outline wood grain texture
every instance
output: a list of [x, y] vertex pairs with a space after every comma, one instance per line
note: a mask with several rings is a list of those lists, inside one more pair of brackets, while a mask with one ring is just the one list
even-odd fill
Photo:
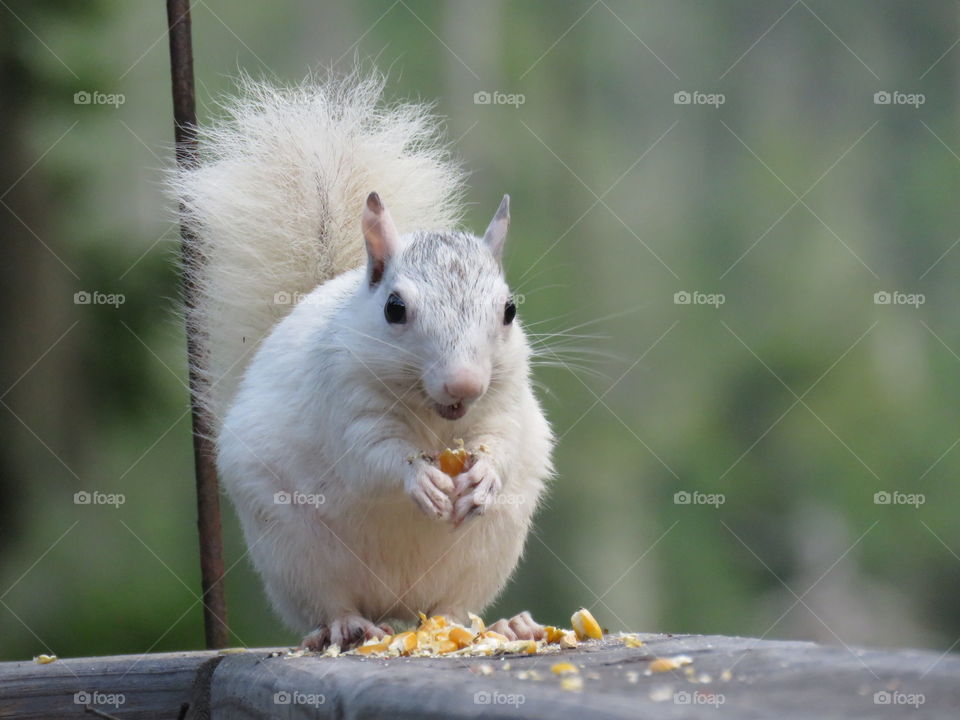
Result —
[[[225, 655], [203, 652], [63, 660], [45, 666], [29, 662], [0, 664], [0, 718], [92, 717], [73, 699], [77, 692], [123, 693], [125, 702], [117, 706], [96, 706], [116, 718], [178, 718], [184, 703], [190, 703], [186, 719], [335, 718], [542, 718], [546, 720], [598, 718], [785, 719], [912, 718], [919, 720], [960, 717], [960, 656], [926, 651], [845, 649], [802, 642], [768, 641], [737, 637], [642, 635], [644, 646], [630, 649], [614, 638], [555, 655], [492, 658], [374, 659], [355, 657], [273, 657], [267, 649]], [[578, 665], [583, 682], [582, 692], [565, 691], [549, 668], [561, 659]], [[651, 659], [684, 654], [694, 659], [688, 669], [646, 675]], [[494, 668], [488, 675], [479, 670], [484, 664]]]
[[122, 718], [177, 718], [183, 703], [190, 701], [196, 677], [204, 663], [216, 663], [222, 658], [214, 652], [184, 652], [134, 656], [120, 656], [66, 659], [43, 665], [30, 661], [0, 663], [0, 718], [25, 718], [96, 717], [84, 711], [84, 700], [103, 712]]
[[[560, 656], [535, 656], [486, 659], [409, 659], [377, 660], [352, 657], [290, 659], [232, 655], [215, 670], [211, 698], [212, 717], [249, 718], [473, 718], [477, 717], [568, 718], [890, 718], [960, 718], [960, 656], [917, 651], [850, 650], [800, 642], [781, 642], [729, 637], [644, 635], [645, 646], [632, 649], [615, 640], [593, 643]], [[549, 667], [562, 658], [579, 666], [584, 682], [582, 693], [563, 690]], [[692, 677], [682, 670], [645, 675], [650, 659], [680, 654], [693, 657]], [[542, 675], [542, 680], [520, 679], [517, 675], [535, 670]], [[904, 703], [910, 694], [924, 697], [918, 707]], [[479, 674], [479, 665], [493, 665], [492, 674]], [[728, 669], [733, 677], [727, 682], [720, 679]], [[710, 682], [692, 682], [705, 674]], [[874, 701], [877, 693], [903, 693], [885, 695]]]

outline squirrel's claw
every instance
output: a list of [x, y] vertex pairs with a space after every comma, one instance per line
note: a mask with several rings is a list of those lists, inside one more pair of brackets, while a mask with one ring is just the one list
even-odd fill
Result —
[[314, 652], [321, 652], [325, 650], [330, 643], [330, 629], [325, 625], [320, 625], [318, 628], [309, 633], [302, 639], [298, 649]]
[[388, 626], [376, 624], [357, 614], [346, 614], [334, 620], [330, 627], [330, 643], [338, 645], [342, 651], [358, 645], [370, 639], [381, 639], [387, 635]]

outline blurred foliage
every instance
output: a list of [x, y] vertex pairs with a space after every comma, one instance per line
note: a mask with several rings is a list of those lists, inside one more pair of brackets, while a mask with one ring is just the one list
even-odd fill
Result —
[[[953, 647], [960, 632], [960, 531], [958, 524], [960, 326], [955, 322], [960, 133], [956, 124], [959, 32], [956, 3], [731, 1], [480, 2], [387, 1], [237, 3], [203, 0], [194, 9], [197, 84], [202, 118], [209, 118], [239, 69], [296, 82], [310, 69], [347, 68], [357, 57], [389, 70], [391, 96], [435, 99], [457, 152], [472, 171], [469, 225], [481, 229], [504, 191], [514, 196], [509, 278], [526, 299], [521, 317], [537, 331], [592, 335], [573, 342], [604, 354], [573, 367], [540, 367], [536, 375], [559, 438], [556, 482], [538, 517], [523, 564], [490, 615], [524, 609], [557, 624], [584, 603], [610, 628], [799, 637], [832, 643]], [[0, 658], [161, 651], [202, 646], [183, 334], [177, 319], [176, 224], [160, 182], [171, 161], [172, 130], [163, 3], [7, 1], [0, 6], [1, 225], [4, 238], [0, 432]], [[229, 508], [225, 506], [230, 617], [237, 645], [275, 645], [294, 641], [270, 612]], [[73, 294], [82, 290], [125, 294], [122, 306], [74, 305]], [[124, 493], [121, 507], [75, 505], [74, 492]], [[920, 307], [874, 304], [877, 290], [924, 294]], [[921, 507], [874, 504], [875, 492], [924, 493]], [[721, 106], [674, 104], [674, 93], [694, 90], [726, 97]], [[921, 106], [874, 104], [875, 91], [923, 93]], [[74, 104], [79, 91], [124, 94], [122, 106]], [[674, 304], [679, 291], [724, 294], [720, 306]], [[522, 106], [473, 103], [480, 91], [524, 94]], [[724, 494], [720, 507], [675, 503], [683, 491]]]

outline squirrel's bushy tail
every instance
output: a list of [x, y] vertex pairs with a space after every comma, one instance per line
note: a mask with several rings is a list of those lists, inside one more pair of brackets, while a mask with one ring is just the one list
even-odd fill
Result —
[[401, 232], [455, 227], [459, 220], [463, 175], [438, 138], [438, 125], [428, 106], [417, 104], [380, 105], [384, 77], [356, 72], [345, 77], [311, 80], [292, 88], [280, 88], [245, 78], [240, 80], [240, 93], [224, 102], [225, 120], [199, 130], [200, 162], [197, 168], [177, 171], [169, 183], [199, 247], [199, 262], [186, 270], [196, 292], [196, 307], [188, 312], [187, 322], [202, 344], [202, 371], [206, 388], [199, 400], [215, 432], [257, 345], [300, 297], [331, 277], [366, 262], [359, 222], [368, 192], [379, 191]]

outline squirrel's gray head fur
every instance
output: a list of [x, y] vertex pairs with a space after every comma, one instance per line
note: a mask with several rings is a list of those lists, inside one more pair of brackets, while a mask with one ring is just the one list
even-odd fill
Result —
[[421, 384], [423, 400], [447, 420], [462, 417], [473, 402], [478, 401], [507, 370], [526, 360], [525, 341], [513, 318], [516, 310], [502, 271], [501, 257], [509, 223], [509, 196], [505, 196], [483, 238], [462, 231], [420, 231], [400, 236], [379, 196], [373, 193], [368, 199], [363, 226], [368, 255], [367, 286], [371, 321], [381, 326], [379, 336], [397, 349], [397, 366], [407, 369], [394, 379]]

